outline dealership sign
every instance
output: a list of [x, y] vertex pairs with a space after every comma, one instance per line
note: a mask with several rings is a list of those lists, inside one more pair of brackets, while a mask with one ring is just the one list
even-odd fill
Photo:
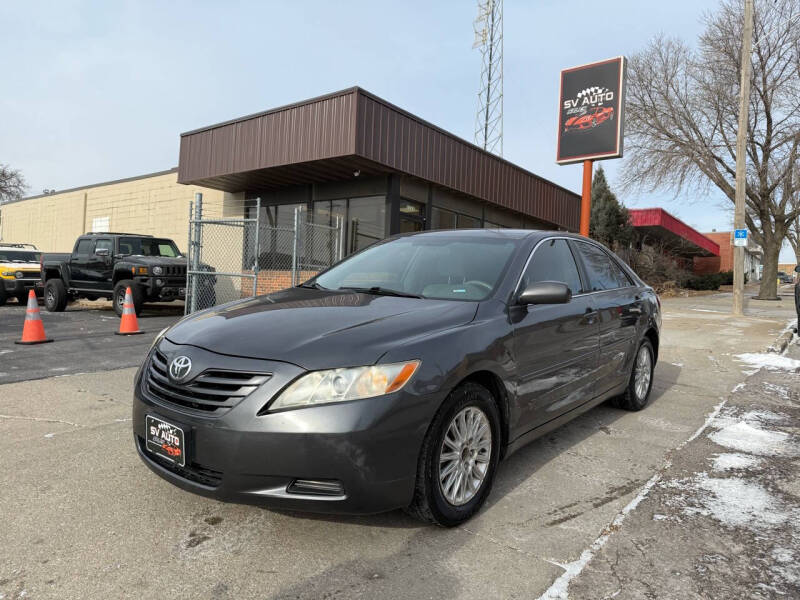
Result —
[[557, 163], [562, 164], [591, 160], [622, 157], [623, 151], [624, 100], [626, 77], [626, 60], [624, 56], [567, 69], [561, 71], [557, 155]]

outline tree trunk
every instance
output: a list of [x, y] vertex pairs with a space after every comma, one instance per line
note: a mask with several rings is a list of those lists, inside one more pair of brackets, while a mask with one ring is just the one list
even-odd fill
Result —
[[779, 257], [781, 247], [781, 243], [775, 243], [774, 239], [768, 237], [763, 248], [763, 271], [759, 291], [757, 298], [764, 300], [773, 300], [777, 299], [777, 276]]

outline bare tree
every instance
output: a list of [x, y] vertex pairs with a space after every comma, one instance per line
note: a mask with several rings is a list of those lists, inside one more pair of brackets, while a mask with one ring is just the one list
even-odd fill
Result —
[[[661, 36], [630, 60], [626, 110], [626, 143], [628, 154], [623, 170], [623, 183], [627, 188], [668, 189], [675, 191], [703, 190], [715, 185], [734, 204], [737, 123], [743, 4], [742, 0], [722, 0], [718, 11], [705, 17], [705, 28], [696, 51], [680, 40]], [[756, 0], [753, 38], [752, 71], [747, 150], [746, 223], [754, 239], [764, 250], [764, 270], [758, 298], [777, 298], [776, 277], [779, 252], [792, 222], [800, 215], [800, 207], [793, 201], [800, 188], [797, 172], [800, 142], [800, 4], [796, 0]]]
[[22, 197], [27, 188], [25, 181], [21, 173], [7, 165], [0, 164], [0, 204]]

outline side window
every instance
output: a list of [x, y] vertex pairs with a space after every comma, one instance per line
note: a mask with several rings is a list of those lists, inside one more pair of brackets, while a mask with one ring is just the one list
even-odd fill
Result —
[[112, 246], [112, 240], [108, 239], [99, 239], [96, 243], [95, 249], [95, 253], [101, 249], [107, 249], [111, 254]]
[[78, 243], [77, 247], [74, 253], [80, 256], [88, 256], [92, 252], [93, 240], [88, 238], [86, 239], [81, 239]]
[[563, 282], [569, 287], [573, 294], [578, 294], [581, 290], [581, 282], [578, 270], [572, 253], [566, 240], [562, 239], [553, 239], [542, 242], [535, 251], [527, 267], [522, 279], [522, 288], [531, 283], [542, 281], [552, 281]]
[[597, 246], [583, 242], [576, 242], [589, 278], [589, 291], [598, 291], [616, 289], [632, 285], [629, 278], [607, 253]]

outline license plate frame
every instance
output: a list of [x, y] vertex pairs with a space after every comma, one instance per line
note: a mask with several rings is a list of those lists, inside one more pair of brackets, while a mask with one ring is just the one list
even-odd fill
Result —
[[186, 436], [183, 428], [156, 416], [147, 414], [145, 418], [145, 435], [146, 447], [148, 451], [180, 467], [185, 467], [186, 451]]

